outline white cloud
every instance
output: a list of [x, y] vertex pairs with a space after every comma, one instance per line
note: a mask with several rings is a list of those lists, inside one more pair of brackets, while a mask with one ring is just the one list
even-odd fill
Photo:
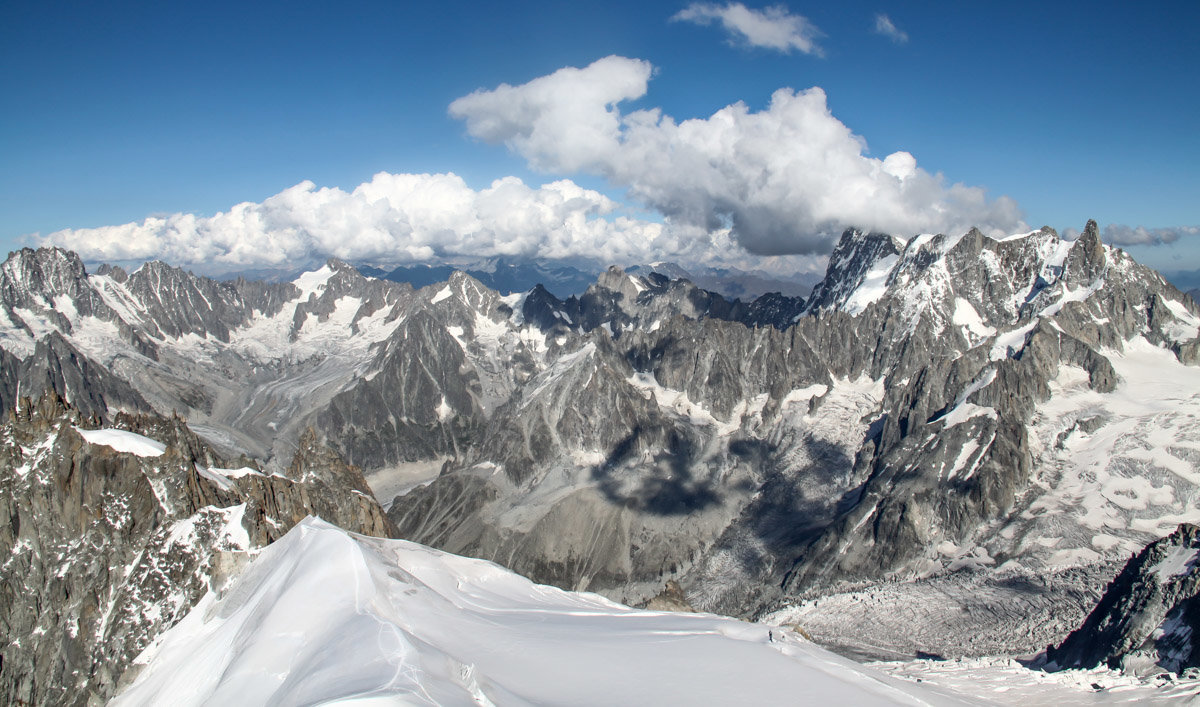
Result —
[[618, 205], [600, 193], [562, 179], [535, 189], [512, 177], [499, 180], [477, 192], [454, 174], [380, 174], [349, 192], [334, 188], [317, 188], [308, 180], [258, 203], [242, 203], [212, 217], [177, 214], [116, 226], [58, 231], [40, 239], [44, 245], [58, 245], [78, 251], [87, 262], [161, 259], [180, 264], [202, 264], [213, 268], [286, 265], [326, 257], [394, 263], [443, 259], [458, 256], [487, 257], [500, 255], [551, 258], [588, 257], [619, 263], [641, 262], [684, 244], [680, 256], [705, 247], [700, 241], [681, 244], [659, 224], [613, 214]]
[[600, 193], [562, 179], [534, 189], [513, 176], [499, 180], [476, 192], [455, 174], [380, 174], [349, 192], [334, 188], [318, 188], [308, 180], [258, 203], [242, 203], [209, 218], [186, 213], [149, 217], [138, 223], [54, 232], [40, 239], [40, 245], [56, 245], [77, 251], [86, 262], [126, 262], [158, 259], [213, 274], [251, 268], [287, 268], [332, 257], [381, 265], [420, 262], [469, 262], [495, 256], [548, 259], [589, 259], [604, 264], [634, 265], [669, 260], [688, 266], [734, 267], [785, 275], [823, 270], [824, 259], [799, 256], [761, 259], [739, 248], [727, 229], [712, 231], [642, 220], [619, 214], [619, 205]]
[[784, 6], [772, 6], [759, 10], [750, 9], [741, 3], [728, 3], [721, 5], [710, 3], [693, 3], [672, 17], [672, 21], [684, 21], [706, 26], [716, 21], [735, 38], [750, 46], [766, 48], [788, 53], [794, 50], [822, 57], [823, 51], [815, 41], [822, 34], [806, 17], [790, 13]]
[[908, 34], [902, 30], [898, 28], [887, 14], [877, 13], [875, 19], [873, 30], [876, 33], [887, 37], [897, 44], [903, 44], [908, 42], [909, 38]]
[[492, 90], [478, 90], [451, 103], [449, 110], [451, 116], [468, 121], [471, 134], [490, 143], [504, 141], [529, 159], [535, 168], [547, 171], [576, 172], [602, 159], [605, 154], [617, 149], [621, 117], [615, 104], [644, 95], [653, 68], [648, 62], [611, 56], [599, 60], [582, 69], [567, 67], [517, 87], [503, 84]]
[[[1149, 228], [1142, 226], [1133, 227], [1122, 224], [1108, 224], [1101, 230], [1101, 238], [1102, 242], [1118, 246], [1153, 246], [1171, 244], [1186, 236], [1194, 237], [1200, 235], [1200, 226], [1188, 226], [1153, 228]], [[1080, 232], [1072, 227], [1064, 230], [1063, 234], [1065, 238], [1073, 240], [1079, 236]]]
[[897, 152], [880, 159], [867, 155], [866, 141], [830, 114], [822, 88], [777, 90], [765, 110], [754, 112], [739, 101], [706, 118], [677, 121], [657, 109], [620, 113], [617, 103], [645, 96], [652, 70], [647, 62], [615, 56], [604, 58], [583, 69], [563, 69], [520, 86], [503, 85], [494, 91], [477, 91], [451, 104], [451, 115], [465, 120], [469, 134], [489, 142], [503, 142], [537, 169], [561, 173], [590, 172], [629, 189], [630, 196], [664, 214], [675, 232], [712, 233], [729, 228], [743, 247], [762, 255], [827, 253], [831, 240], [849, 225], [907, 235], [924, 232], [961, 233], [974, 226], [998, 235], [1021, 231], [1025, 226], [1016, 203], [1006, 197], [989, 200], [982, 188], [948, 183], [943, 176], [920, 168], [911, 153]]

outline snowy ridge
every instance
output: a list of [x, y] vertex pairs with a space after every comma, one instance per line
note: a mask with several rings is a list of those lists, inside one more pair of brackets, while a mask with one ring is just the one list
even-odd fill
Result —
[[443, 553], [414, 543], [357, 536], [310, 516], [261, 553], [224, 592], [207, 594], [190, 614], [136, 658], [134, 681], [112, 705], [252, 703], [292, 704], [341, 703], [455, 705], [576, 704], [580, 705], [743, 704], [904, 704], [925, 705], [994, 704], [1027, 707], [1067, 704], [1172, 703], [1195, 694], [1195, 680], [1140, 679], [1105, 669], [1040, 672], [1009, 659], [927, 660], [863, 665], [825, 651], [783, 626], [747, 623], [711, 615], [634, 610], [592, 594], [569, 592], [533, 583], [491, 563]]
[[578, 594], [536, 584], [490, 563], [454, 556], [404, 541], [382, 541], [354, 535], [311, 517], [262, 552], [221, 597], [210, 592], [192, 612], [137, 659], [145, 668], [113, 705], [248, 703], [322, 703], [339, 699], [411, 704], [620, 704], [624, 705], [790, 703], [799, 695], [818, 703], [888, 704], [956, 704], [959, 700], [893, 679], [820, 649], [786, 630], [708, 615], [662, 613], [629, 609], [592, 594]]

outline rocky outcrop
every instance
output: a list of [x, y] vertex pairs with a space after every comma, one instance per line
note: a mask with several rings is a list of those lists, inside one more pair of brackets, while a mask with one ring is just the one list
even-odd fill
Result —
[[296, 341], [310, 317], [320, 323], [327, 322], [345, 298], [351, 298], [356, 306], [349, 323], [350, 334], [358, 334], [361, 321], [383, 311], [384, 324], [395, 320], [400, 315], [400, 305], [411, 296], [412, 290], [410, 286], [364, 277], [353, 266], [333, 258], [323, 268], [328, 274], [318, 292], [312, 292], [294, 307], [290, 339]]
[[869, 233], [852, 229], [846, 231], [836, 245], [830, 256], [826, 277], [814, 287], [807, 304], [808, 310], [814, 312], [843, 308], [854, 294], [858, 291], [872, 274], [877, 279], [888, 274], [886, 266], [900, 255], [904, 247], [903, 241], [887, 234]]
[[1046, 662], [1049, 669], [1092, 668], [1102, 664], [1138, 673], [1179, 672], [1191, 667], [1200, 667], [1200, 560], [1200, 527], [1182, 523], [1175, 532], [1150, 544], [1130, 560], [1111, 583], [1087, 619], [1060, 644], [1047, 648]]
[[77, 350], [57, 331], [50, 333], [36, 343], [32, 354], [22, 361], [6, 351], [0, 351], [0, 410], [12, 409], [21, 397], [36, 398], [47, 392], [53, 392], [70, 403], [72, 407], [87, 416], [96, 415], [106, 419], [113, 412], [122, 410], [133, 411], [150, 411], [150, 406], [131, 385]]
[[25, 399], [0, 428], [0, 630], [4, 642], [0, 676], [0, 700], [7, 704], [51, 704], [78, 705], [102, 702], [112, 694], [127, 665], [156, 635], [178, 621], [208, 590], [220, 591], [226, 577], [264, 545], [276, 539], [310, 513], [353, 531], [387, 537], [395, 532], [359, 475], [306, 435], [288, 476], [270, 475], [247, 465], [247, 460], [225, 462], [178, 419], [141, 414], [118, 414], [106, 426], [97, 415], [86, 416], [49, 392], [36, 402]]
[[422, 290], [402, 311], [390, 336], [375, 351], [366, 375], [356, 380], [313, 416], [313, 423], [346, 459], [367, 468], [378, 468], [406, 462], [446, 458], [465, 460], [479, 442], [492, 414], [545, 364], [546, 358], [559, 350], [541, 331], [514, 320], [514, 309], [498, 295], [467, 274], [456, 273], [449, 281]]
[[76, 253], [57, 248], [23, 249], [12, 253], [0, 267], [0, 324], [8, 325], [6, 348], [13, 350], [23, 358], [43, 335], [53, 330], [65, 335], [89, 335], [87, 329], [112, 327], [116, 339], [149, 358], [155, 357], [155, 346], [110, 304], [110, 300], [89, 279], [82, 261]]

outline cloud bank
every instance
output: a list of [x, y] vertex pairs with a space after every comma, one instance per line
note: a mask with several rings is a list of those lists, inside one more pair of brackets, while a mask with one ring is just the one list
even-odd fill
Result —
[[796, 50], [806, 54], [823, 56], [823, 51], [815, 40], [822, 34], [807, 18], [790, 13], [784, 6], [773, 6], [758, 10], [749, 9], [741, 3], [728, 3], [721, 5], [710, 3], [693, 3], [672, 17], [671, 21], [682, 21], [706, 26], [718, 21], [731, 36], [731, 41], [743, 43], [749, 46], [770, 49], [786, 53]]
[[877, 13], [875, 17], [873, 28], [874, 32], [889, 38], [896, 44], [904, 44], [909, 41], [909, 37], [907, 33], [897, 27], [887, 14], [881, 13]]
[[908, 236], [920, 232], [962, 233], [974, 225], [996, 236], [1026, 229], [1017, 203], [1006, 197], [989, 200], [983, 188], [948, 183], [944, 176], [921, 169], [912, 154], [897, 151], [881, 159], [868, 155], [866, 142], [831, 114], [822, 88], [776, 90], [767, 109], [755, 112], [739, 101], [706, 118], [678, 121], [656, 109], [621, 113], [619, 103], [644, 97], [654, 68], [645, 61], [610, 55], [584, 68], [565, 68], [518, 86], [502, 85], [492, 90], [478, 90], [451, 103], [450, 115], [465, 121], [469, 134], [489, 143], [503, 143], [540, 171], [564, 174], [588, 172], [628, 189], [631, 197], [665, 215], [673, 227], [707, 234], [728, 228], [745, 249], [763, 255], [825, 253], [844, 227], [857, 226]]
[[454, 174], [380, 174], [349, 192], [334, 188], [317, 188], [308, 180], [258, 203], [242, 203], [212, 217], [178, 214], [115, 226], [57, 231], [41, 239], [42, 243], [74, 249], [89, 263], [161, 259], [180, 264], [203, 264], [214, 267], [280, 266], [333, 256], [348, 260], [399, 263], [465, 257], [516, 256], [550, 258], [587, 257], [627, 264], [660, 258], [662, 253], [688, 255], [712, 247], [712, 239], [680, 239], [659, 224], [616, 215], [617, 204], [603, 195], [563, 179], [534, 189], [515, 177], [504, 178], [477, 192]]

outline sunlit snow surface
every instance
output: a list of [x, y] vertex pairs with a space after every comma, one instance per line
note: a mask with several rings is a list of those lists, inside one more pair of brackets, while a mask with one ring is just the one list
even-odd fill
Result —
[[569, 704], [573, 705], [752, 704], [957, 704], [956, 699], [841, 658], [778, 628], [708, 615], [637, 611], [592, 594], [570, 592], [535, 584], [492, 563], [450, 555], [408, 542], [379, 540], [351, 534], [311, 517], [265, 550], [219, 599], [212, 593], [137, 660], [146, 666], [134, 684], [114, 702], [121, 705], [258, 704], [319, 704], [339, 701], [384, 704]]
[[143, 457], [157, 457], [165, 453], [165, 445], [157, 441], [132, 432], [115, 429], [109, 429], [87, 430], [76, 427], [76, 431], [90, 444], [108, 446], [119, 452], [132, 454]]

